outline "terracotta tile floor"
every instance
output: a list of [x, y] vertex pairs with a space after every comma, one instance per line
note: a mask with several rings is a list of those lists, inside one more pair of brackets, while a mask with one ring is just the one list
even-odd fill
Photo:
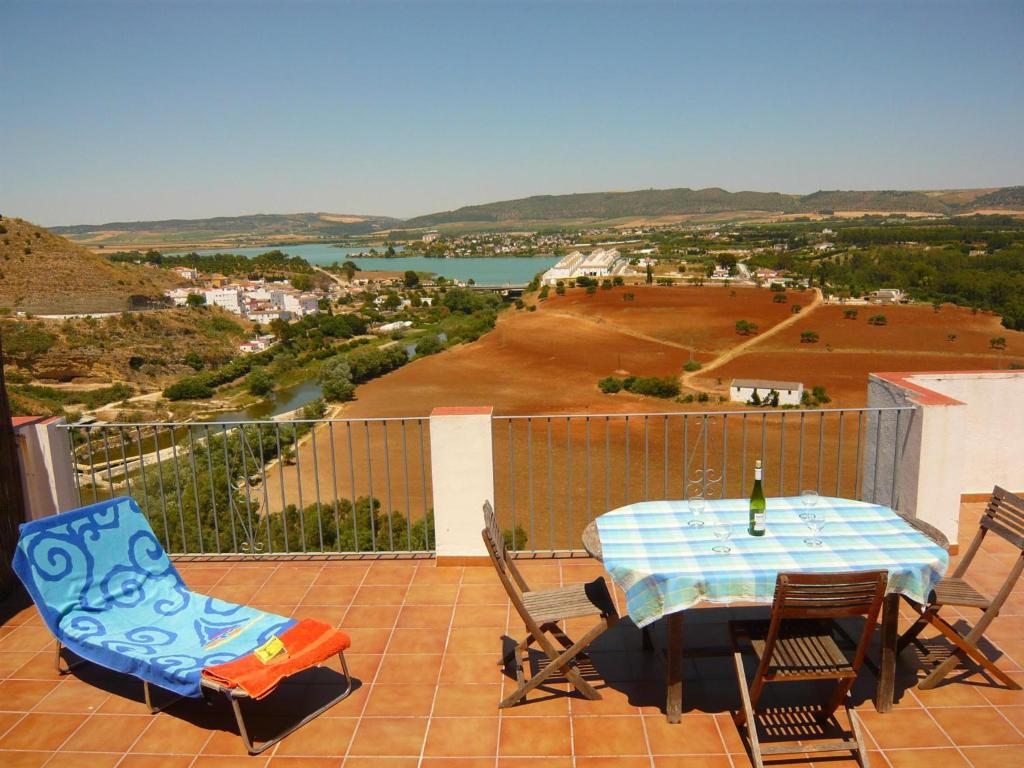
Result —
[[[644, 654], [638, 632], [627, 620], [598, 640], [592, 654], [603, 699], [594, 703], [569, 694], [563, 682], [549, 686], [524, 705], [499, 712], [497, 702], [511, 684], [498, 666], [503, 634], [519, 637], [523, 632], [489, 568], [436, 568], [431, 560], [318, 562], [180, 563], [183, 576], [200, 591], [227, 598], [245, 596], [258, 607], [289, 615], [323, 617], [350, 631], [354, 642], [347, 659], [360, 688], [350, 697], [258, 758], [245, 756], [227, 706], [185, 701], [156, 716], [146, 715], [138, 682], [86, 665], [61, 678], [53, 670], [53, 642], [34, 609], [15, 602], [0, 606], [0, 757], [1, 767], [231, 768], [235, 766], [385, 768], [401, 766], [511, 767], [734, 768], [750, 764], [729, 714], [738, 701], [731, 664], [718, 658], [687, 659], [683, 724], [670, 727], [662, 715], [664, 670], [659, 654]], [[1005, 768], [1024, 766], [1024, 693], [996, 688], [980, 674], [966, 672], [935, 691], [916, 690], [919, 665], [909, 649], [902, 657], [894, 712], [878, 716], [870, 700], [876, 682], [868, 671], [855, 689], [855, 699], [873, 749], [873, 764], [885, 768]], [[255, 728], [273, 729], [330, 696], [339, 678], [330, 668], [314, 671], [251, 708]], [[1024, 683], [1024, 587], [1016, 591], [988, 634], [1001, 665]], [[601, 565], [584, 559], [530, 561], [524, 570], [538, 584], [555, 585], [602, 575]], [[724, 622], [739, 609], [706, 609], [686, 615], [687, 643], [716, 644], [722, 640]], [[988, 544], [978, 567], [978, 586], [993, 590], [1016, 556], [1008, 547]], [[774, 764], [842, 767], [855, 765], [848, 756], [836, 754]], [[980, 506], [964, 505], [961, 548], [973, 532]], [[655, 641], [664, 646], [663, 628], [655, 628]]]

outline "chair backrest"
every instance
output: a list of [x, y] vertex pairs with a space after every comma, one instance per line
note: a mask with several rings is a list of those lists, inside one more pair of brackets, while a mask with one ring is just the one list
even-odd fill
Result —
[[503, 535], [490, 501], [485, 501], [483, 505], [484, 526], [482, 534], [489, 555], [502, 583], [518, 610], [522, 606], [520, 594], [529, 590], [528, 586], [515, 564], [513, 559], [509, 557], [505, 544]]
[[1019, 549], [1024, 550], [1024, 499], [996, 485], [980, 522], [980, 527], [999, 536]]
[[45, 622], [51, 631], [59, 636], [62, 619], [72, 614], [94, 614], [112, 607], [138, 604], [142, 595], [184, 588], [184, 583], [154, 534], [146, 518], [132, 498], [119, 497], [55, 515], [31, 521], [22, 525], [13, 563], [14, 569], [38, 607]]
[[870, 571], [829, 573], [780, 573], [777, 578], [769, 631], [766, 641], [765, 664], [772, 659], [775, 643], [784, 621], [803, 619], [834, 619], [864, 615], [865, 623], [852, 664], [854, 670], [859, 670], [880, 612], [888, 581], [887, 570]]

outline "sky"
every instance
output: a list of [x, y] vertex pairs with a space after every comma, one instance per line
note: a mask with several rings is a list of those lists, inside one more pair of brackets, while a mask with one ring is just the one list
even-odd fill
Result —
[[820, 189], [936, 189], [1024, 184], [1024, 2], [766, 2], [342, 2], [3, 0], [0, 54], [0, 211], [45, 225], [306, 211], [409, 216], [535, 194], [678, 187], [807, 193]]

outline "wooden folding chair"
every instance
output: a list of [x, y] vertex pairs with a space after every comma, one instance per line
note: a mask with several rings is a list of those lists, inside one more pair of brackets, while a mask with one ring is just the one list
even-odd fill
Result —
[[[855, 711], [845, 704], [851, 727], [848, 733], [833, 716], [837, 708], [844, 703], [860, 669], [883, 602], [887, 581], [887, 571], [818, 574], [779, 574], [770, 619], [766, 621], [733, 621], [729, 625], [736, 671], [743, 707], [735, 716], [738, 727], [746, 724], [749, 748], [755, 768], [763, 768], [763, 755], [851, 750], [860, 765], [868, 766], [866, 747]], [[761, 746], [755, 713], [766, 683], [836, 679], [836, 686], [826, 703], [813, 712], [813, 719], [822, 726], [833, 726], [843, 738], [806, 744], [807, 730], [800, 730], [801, 743]], [[864, 615], [866, 621], [851, 662], [841, 650], [832, 636], [838, 628], [833, 619]], [[749, 646], [758, 660], [757, 670], [748, 688], [741, 644]]]
[[[618, 621], [618, 615], [606, 582], [603, 577], [589, 583], [547, 590], [532, 591], [506, 550], [504, 539], [490, 503], [483, 504], [485, 524], [482, 534], [492, 562], [513, 605], [525, 624], [527, 635], [502, 659], [505, 666], [514, 661], [518, 687], [500, 702], [499, 708], [509, 707], [525, 700], [527, 694], [557, 672], [564, 676], [586, 699], [601, 699], [600, 693], [583, 678], [576, 660], [587, 658], [584, 650], [596, 638]], [[595, 615], [600, 614], [600, 620], [577, 641], [572, 641], [558, 624], [565, 619]], [[545, 666], [527, 680], [523, 666], [528, 663], [529, 647], [536, 642], [548, 657]]]
[[[935, 667], [918, 685], [923, 689], [934, 688], [957, 666], [963, 655], [971, 659], [1009, 688], [1020, 689], [1021, 685], [1000, 669], [979, 649], [978, 645], [988, 627], [996, 617], [1024, 571], [1024, 499], [996, 485], [988, 504], [981, 518], [978, 531], [951, 577], [941, 579], [929, 596], [928, 603], [922, 606], [909, 600], [920, 612], [920, 617], [900, 639], [898, 645], [899, 652], [917, 638], [926, 626], [932, 625], [955, 646], [954, 652]], [[989, 598], [969, 583], [965, 576], [989, 531], [1021, 550], [1006, 579], [994, 597]], [[981, 618], [966, 635], [962, 635], [938, 613], [944, 606], [977, 608], [983, 612]]]

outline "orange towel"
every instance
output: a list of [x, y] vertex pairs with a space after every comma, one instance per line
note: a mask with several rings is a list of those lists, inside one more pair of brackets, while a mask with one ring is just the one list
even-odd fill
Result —
[[284, 650], [265, 663], [253, 653], [232, 661], [205, 668], [202, 673], [205, 678], [230, 688], [240, 688], [253, 698], [260, 699], [272, 692], [282, 679], [319, 663], [326, 659], [347, 649], [351, 643], [350, 637], [344, 632], [315, 619], [303, 619], [280, 635]]

